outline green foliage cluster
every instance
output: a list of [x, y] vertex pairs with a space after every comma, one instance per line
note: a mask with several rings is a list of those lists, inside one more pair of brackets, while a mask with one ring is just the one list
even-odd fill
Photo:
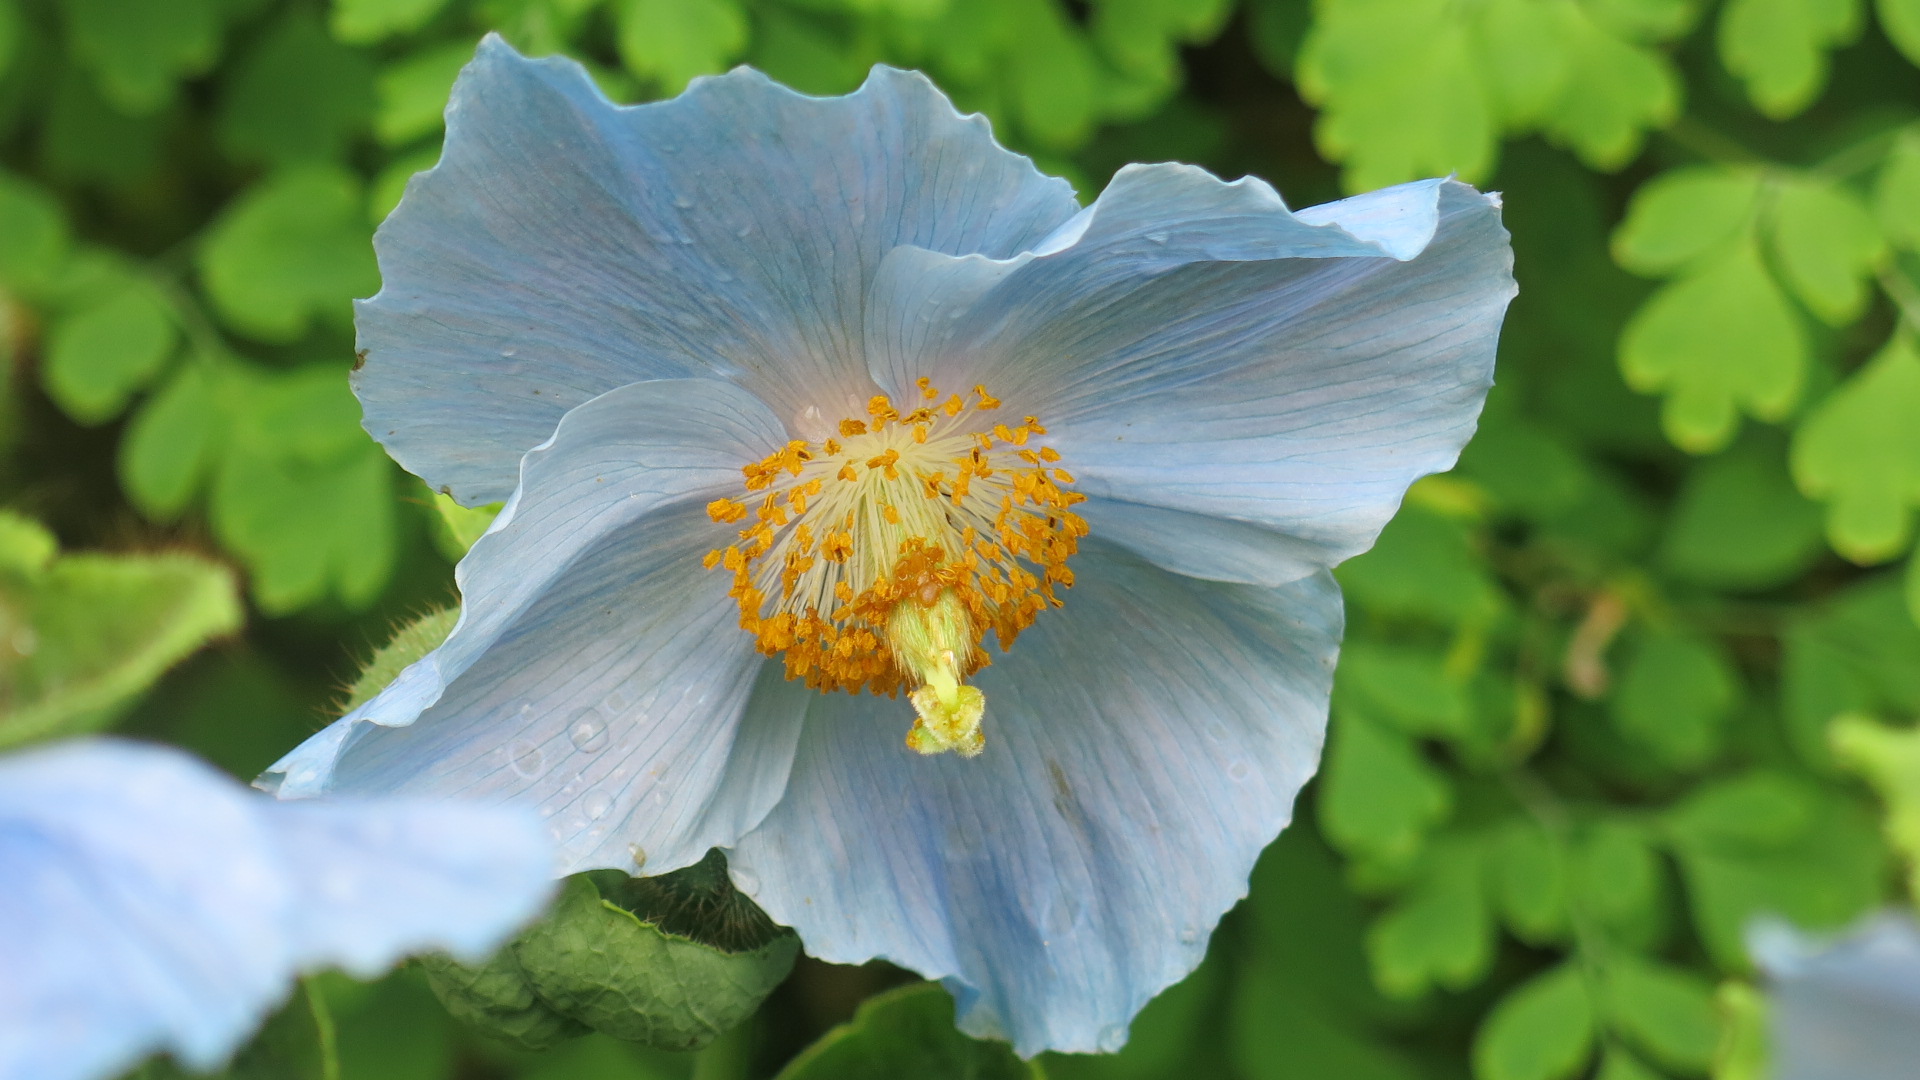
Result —
[[[436, 160], [446, 91], [483, 30], [496, 29], [523, 50], [578, 55], [616, 98], [652, 98], [742, 61], [808, 92], [845, 92], [877, 61], [922, 68], [1005, 139], [1092, 194], [1122, 161], [1179, 159], [1274, 180], [1294, 204], [1448, 171], [1505, 193], [1521, 283], [1482, 430], [1454, 473], [1420, 483], [1375, 550], [1341, 569], [1351, 618], [1325, 767], [1199, 972], [1152, 1003], [1119, 1056], [1042, 1059], [1052, 1077], [1400, 1080], [1640, 1080], [1760, 1076], [1759, 1003], [1740, 935], [1758, 912], [1824, 928], [1910, 895], [1920, 840], [1920, 556], [1913, 555], [1920, 463], [1920, 0], [280, 0], [0, 0], [0, 476], [0, 500], [50, 524], [69, 547], [193, 548], [239, 569], [259, 617], [243, 641], [163, 682], [128, 722], [249, 774], [303, 734], [351, 680], [353, 643], [451, 599], [448, 565], [486, 520], [446, 516], [363, 435], [345, 377], [353, 362], [349, 301], [378, 287], [368, 239], [411, 175]], [[370, 987], [324, 978], [306, 995], [338, 1079], [734, 1077], [942, 1060], [958, 1075], [1018, 1075], [1028, 1068], [947, 1037], [937, 995], [903, 991], [853, 1007], [891, 977], [802, 963], [742, 1036], [721, 1039], [696, 1062], [641, 1053], [595, 1035], [534, 1056], [509, 1051], [448, 1020], [415, 970]], [[0, 530], [0, 628], [29, 577], [85, 570], [6, 518]], [[209, 591], [199, 618], [168, 630], [158, 592], [151, 601], [96, 603], [188, 643], [232, 625]]]

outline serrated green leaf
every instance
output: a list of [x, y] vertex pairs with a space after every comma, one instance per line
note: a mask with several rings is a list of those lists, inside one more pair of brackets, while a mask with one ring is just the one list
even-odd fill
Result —
[[1886, 252], [1886, 243], [1874, 219], [1858, 198], [1840, 187], [1820, 180], [1801, 178], [1781, 184], [1776, 193], [1770, 221], [1773, 250], [1786, 281], [1810, 310], [1831, 325], [1843, 325], [1857, 318], [1867, 302], [1867, 279]]
[[793, 1059], [775, 1080], [892, 1080], [903, 1077], [965, 1077], [971, 1080], [1042, 1080], [1039, 1066], [1019, 1060], [1005, 1044], [971, 1039], [954, 1029], [952, 998], [936, 985], [923, 983], [903, 987], [866, 999], [850, 1022], [836, 1027]]
[[70, 241], [67, 224], [59, 203], [41, 188], [30, 181], [0, 171], [0, 284], [17, 287], [34, 287], [52, 278], [67, 254]]
[[1827, 503], [1826, 532], [1836, 552], [1860, 564], [1889, 561], [1904, 551], [1912, 535], [1912, 509], [1920, 500], [1920, 425], [1912, 422], [1920, 413], [1920, 357], [1907, 335], [1897, 334], [1882, 351], [1810, 412], [1795, 434], [1790, 461], [1794, 478], [1802, 493]]
[[1705, 638], [1687, 634], [1647, 634], [1634, 641], [1610, 705], [1613, 722], [1623, 736], [1667, 767], [1691, 771], [1707, 764], [1718, 754], [1726, 723], [1739, 697], [1740, 686], [1730, 661], [1719, 645]]
[[1247, 27], [1251, 45], [1262, 66], [1277, 78], [1292, 80], [1294, 76], [1295, 62], [1311, 23], [1312, 6], [1292, 0], [1252, 0], [1247, 6]]
[[656, 81], [669, 93], [677, 93], [695, 76], [720, 72], [745, 49], [749, 37], [746, 16], [735, 0], [619, 0], [615, 7], [617, 31], [616, 44], [625, 68], [637, 77]]
[[220, 409], [212, 382], [215, 377], [206, 363], [185, 363], [135, 412], [118, 447], [118, 470], [122, 486], [131, 501], [147, 516], [167, 521], [180, 513], [203, 484], [225, 439], [228, 419]]
[[606, 1034], [666, 1049], [696, 1049], [745, 1019], [786, 975], [798, 951], [798, 939], [785, 933], [755, 951], [733, 954], [666, 933], [603, 899], [589, 878], [576, 874], [544, 920], [528, 930], [512, 946], [530, 985], [551, 1009]]
[[1456, 173], [1471, 181], [1491, 171], [1498, 132], [1495, 104], [1481, 77], [1481, 63], [1466, 22], [1442, 0], [1335, 0], [1320, 6], [1299, 54], [1295, 77], [1303, 95], [1322, 109], [1315, 126], [1315, 142], [1327, 158], [1343, 163], [1342, 182], [1348, 191], [1368, 190], [1420, 177]]
[[1909, 61], [1920, 66], [1920, 0], [1876, 0], [1876, 10], [1880, 24], [1886, 35]]
[[1782, 119], [1795, 115], [1811, 103], [1825, 85], [1828, 72], [1827, 52], [1856, 38], [1860, 27], [1860, 0], [1730, 0], [1719, 21], [1717, 40], [1720, 56], [1728, 71], [1745, 80], [1749, 96], [1760, 112], [1773, 119]]
[[1376, 985], [1389, 997], [1414, 998], [1436, 986], [1458, 990], [1474, 984], [1484, 975], [1491, 961], [1496, 933], [1485, 881], [1484, 852], [1472, 839], [1450, 838], [1433, 843], [1421, 877], [1369, 929], [1366, 940], [1367, 952]]
[[348, 43], [371, 43], [421, 28], [448, 4], [448, 0], [333, 0], [330, 27], [335, 38]]
[[65, 17], [72, 55], [91, 70], [105, 97], [123, 111], [137, 116], [152, 113], [171, 100], [177, 81], [204, 71], [216, 60], [220, 29], [219, 16], [211, 0], [171, 0], [163, 4], [145, 0], [63, 0], [59, 7]]
[[[168, 668], [212, 638], [238, 628], [242, 616], [231, 575], [221, 566], [184, 554], [114, 556], [88, 553], [59, 557], [26, 574], [0, 574], [0, 747], [103, 727]], [[5, 564], [18, 568], [30, 561], [20, 553], [31, 530], [2, 511], [0, 522], [13, 521]]]
[[1693, 1072], [1702, 1071], [1711, 1062], [1719, 1034], [1710, 984], [1692, 972], [1625, 952], [1613, 952], [1607, 958], [1601, 979], [1603, 1010], [1612, 1027], [1658, 1061], [1673, 1068]]
[[1592, 1053], [1594, 1037], [1594, 1009], [1584, 980], [1576, 965], [1567, 964], [1538, 976], [1511, 992], [1493, 1007], [1475, 1037], [1472, 1053], [1475, 1080], [1562, 1080], [1581, 1072]]
[[460, 71], [473, 57], [473, 50], [463, 41], [411, 54], [386, 66], [378, 77], [378, 110], [375, 120], [375, 131], [382, 142], [396, 147], [440, 130], [443, 116], [453, 85]]
[[1427, 830], [1443, 819], [1451, 804], [1451, 792], [1444, 776], [1425, 761], [1411, 741], [1349, 708], [1335, 717], [1319, 798], [1320, 821], [1330, 841], [1346, 851], [1393, 863], [1404, 863], [1416, 853]]
[[344, 172], [315, 167], [287, 171], [250, 189], [224, 211], [211, 228], [199, 258], [202, 281], [222, 318], [235, 329], [265, 341], [284, 342], [301, 337], [315, 317], [326, 316], [348, 325], [353, 297], [370, 295], [379, 285], [358, 183]]
[[1635, 191], [1624, 222], [1612, 237], [1611, 250], [1620, 267], [1645, 276], [1666, 276], [1707, 256], [1719, 254], [1746, 235], [1751, 226], [1761, 190], [1761, 178], [1756, 171], [1719, 166], [1696, 166], [1665, 171]]
[[[1920, 132], [1907, 131], [1894, 141], [1878, 174], [1874, 192], [1874, 211], [1889, 242], [1909, 250], [1920, 249]], [[1920, 19], [1920, 3], [1916, 3], [1916, 19]]]
[[1630, 320], [1621, 338], [1621, 367], [1630, 386], [1644, 393], [1665, 393], [1661, 422], [1669, 438], [1684, 450], [1701, 454], [1725, 447], [1736, 433], [1741, 411], [1767, 421], [1783, 419], [1799, 400], [1809, 362], [1804, 330], [1785, 297], [1765, 269], [1753, 244], [1741, 243], [1694, 264], [1687, 273], [1663, 286]]
[[1646, 131], [1667, 127], [1680, 113], [1681, 81], [1670, 60], [1657, 51], [1615, 37], [1594, 23], [1579, 4], [1558, 5], [1564, 25], [1563, 36], [1572, 69], [1565, 93], [1556, 107], [1544, 118], [1543, 130], [1549, 139], [1571, 147], [1586, 165], [1599, 171], [1614, 171], [1637, 157]]
[[93, 79], [80, 69], [69, 69], [54, 84], [41, 130], [40, 154], [46, 173], [63, 181], [95, 183], [125, 191], [136, 188], [142, 181], [150, 179], [159, 167], [168, 126], [151, 118], [128, 116], [105, 101]]
[[1567, 928], [1567, 893], [1570, 875], [1567, 854], [1561, 842], [1532, 820], [1515, 819], [1501, 831], [1491, 852], [1494, 894], [1505, 923], [1523, 940], [1535, 944], [1558, 939]]
[[155, 377], [173, 353], [177, 338], [171, 307], [149, 282], [129, 277], [110, 291], [61, 316], [50, 331], [42, 377], [49, 395], [73, 418], [87, 424], [98, 424], [120, 415], [131, 396]]
[[1099, 75], [1093, 49], [1083, 33], [1053, 4], [1016, 5], [1019, 20], [1002, 83], [1008, 95], [1007, 106], [1014, 112], [1021, 132], [1042, 145], [1063, 150], [1077, 147], [1091, 134], [1096, 114]]
[[1820, 506], [1802, 496], [1793, 483], [1777, 441], [1749, 438], [1722, 454], [1699, 461], [1688, 472], [1669, 512], [1659, 560], [1667, 571], [1679, 580], [1726, 589], [1758, 589], [1780, 585], [1800, 575], [1825, 549]]
[[315, 14], [294, 8], [253, 44], [234, 66], [224, 93], [216, 131], [223, 149], [235, 160], [280, 165], [332, 161], [341, 157], [350, 139], [362, 130], [373, 111], [373, 75], [371, 61], [360, 51], [336, 43], [322, 28]]

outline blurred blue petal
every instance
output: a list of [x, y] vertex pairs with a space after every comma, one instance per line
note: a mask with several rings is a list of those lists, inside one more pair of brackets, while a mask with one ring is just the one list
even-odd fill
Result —
[[1076, 558], [1079, 577], [1067, 606], [1043, 617], [975, 680], [986, 694], [990, 739], [979, 759], [918, 757], [901, 745], [903, 703], [870, 695], [814, 694], [786, 797], [730, 854], [736, 882], [778, 920], [797, 928], [811, 955], [847, 964], [882, 958], [945, 981], [956, 997], [963, 1030], [1010, 1039], [1018, 1052], [1116, 1050], [1136, 1010], [1198, 965], [1217, 919], [1245, 892], [1253, 860], [1289, 821], [1295, 795], [1317, 767], [1342, 616], [1338, 589], [1324, 571], [1277, 589], [1194, 581], [1097, 544]]
[[1034, 253], [1000, 261], [900, 249], [883, 265], [868, 312], [876, 379], [898, 395], [924, 374], [943, 387], [986, 383], [1011, 409], [1039, 415], [1090, 502], [1082, 510], [1097, 535], [1124, 543], [1171, 570], [1221, 580], [1279, 585], [1367, 549], [1414, 479], [1450, 467], [1472, 431], [1491, 380], [1498, 329], [1514, 288], [1508, 242], [1495, 199], [1452, 181], [1423, 181], [1291, 214], [1269, 186], [1250, 178], [1227, 185], [1188, 165], [1124, 168], [1094, 205]]
[[1772, 1075], [1775, 1080], [1909, 1080], [1920, 1073], [1920, 932], [1910, 915], [1886, 913], [1866, 921], [1839, 939], [1801, 934], [1782, 922], [1758, 924], [1750, 936], [1754, 958], [1771, 978]]
[[105, 740], [52, 746], [0, 759], [0, 1035], [0, 1080], [87, 1080], [120, 1071], [151, 1051], [168, 1050], [191, 1068], [213, 1068], [286, 993], [296, 972], [336, 964], [363, 976], [377, 973], [405, 954], [439, 948], [477, 961], [537, 912], [551, 891], [552, 850], [532, 817], [502, 809], [400, 800], [285, 804], [260, 796], [177, 751]]
[[630, 381], [695, 376], [725, 377], [753, 390], [791, 424], [808, 408], [837, 409], [872, 394], [861, 337], [868, 285], [883, 256], [901, 242], [951, 254], [1013, 255], [1040, 239], [1079, 209], [1068, 186], [994, 144], [983, 118], [960, 116], [923, 75], [879, 67], [852, 96], [805, 98], [748, 69], [698, 81], [672, 101], [622, 108], [611, 105], [577, 64], [561, 58], [527, 60], [490, 35], [454, 89], [442, 161], [415, 181], [376, 237], [384, 288], [358, 308], [359, 342], [367, 362], [356, 381], [369, 429], [404, 466], [469, 505], [502, 499], [511, 492], [520, 455], [547, 437], [566, 409]]
[[785, 435], [766, 407], [745, 390], [713, 380], [668, 380], [624, 386], [571, 410], [548, 442], [526, 455], [518, 494], [457, 569], [464, 600], [460, 621], [443, 646], [408, 669], [383, 692], [275, 765], [265, 783], [285, 798], [328, 792], [388, 792], [461, 796], [534, 807], [551, 822], [566, 871], [598, 866], [666, 870], [689, 864], [756, 823], [780, 793], [791, 758], [806, 688], [786, 685], [776, 661], [766, 678], [752, 638], [739, 630], [727, 575], [704, 570], [701, 557], [728, 537], [705, 516], [706, 500], [739, 491], [739, 466], [782, 444]]

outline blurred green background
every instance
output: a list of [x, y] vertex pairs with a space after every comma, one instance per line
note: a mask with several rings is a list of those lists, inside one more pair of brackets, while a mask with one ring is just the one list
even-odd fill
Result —
[[[528, 52], [573, 54], [621, 101], [673, 95], [692, 77], [747, 62], [807, 92], [844, 93], [877, 61], [923, 69], [1007, 142], [1092, 195], [1126, 161], [1182, 160], [1271, 180], [1295, 206], [1449, 171], [1504, 193], [1520, 282], [1482, 430], [1454, 473], [1420, 483], [1375, 550], [1342, 568], [1351, 617], [1326, 765], [1197, 974], [1147, 1009], [1122, 1055], [1044, 1060], [1052, 1077], [1382, 1080], [1753, 1077], [1757, 1004], [1740, 933], [1755, 912], [1826, 928], [1910, 895], [1905, 875], [1920, 829], [1920, 562], [1911, 555], [1920, 472], [1920, 0], [220, 0], [0, 0], [0, 505], [46, 525], [70, 552], [197, 553], [234, 569], [247, 601], [244, 625], [177, 668], [127, 711], [89, 701], [128, 731], [185, 744], [245, 778], [325, 721], [362, 660], [401, 620], [452, 601], [451, 555], [427, 492], [365, 437], [344, 376], [354, 360], [349, 301], [378, 287], [369, 237], [411, 173], [435, 161], [447, 89], [486, 29]], [[337, 1024], [342, 1079], [764, 1077], [900, 974], [803, 962], [751, 1025], [698, 1057], [644, 1052], [595, 1036], [542, 1055], [512, 1054], [456, 1026], [409, 969], [374, 986], [320, 979]], [[28, 637], [0, 634], [0, 712], [62, 690]], [[142, 608], [169, 659], [234, 619], [153, 602]], [[74, 609], [76, 641], [114, 612]]]

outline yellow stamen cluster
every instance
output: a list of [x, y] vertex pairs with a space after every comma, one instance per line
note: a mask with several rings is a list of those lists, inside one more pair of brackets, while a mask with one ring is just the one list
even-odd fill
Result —
[[706, 507], [713, 521], [736, 526], [738, 542], [710, 552], [705, 564], [730, 571], [743, 625], [767, 655], [784, 655], [788, 675], [820, 690], [896, 694], [913, 683], [921, 688], [910, 696], [921, 716], [908, 743], [923, 752], [979, 753], [979, 691], [957, 684], [989, 661], [980, 644], [989, 628], [1005, 650], [1044, 608], [1061, 604], [1055, 590], [1073, 584], [1067, 563], [1088, 527], [1070, 508], [1085, 498], [1062, 487], [1073, 482], [1056, 451], [1037, 442], [1047, 431], [1032, 415], [1015, 426], [982, 416], [1003, 404], [978, 386], [970, 400], [943, 393], [921, 379], [919, 406], [903, 413], [884, 395], [869, 400], [866, 419], [841, 420], [838, 436], [816, 444], [797, 440], [743, 469], [748, 498], [715, 500]]

